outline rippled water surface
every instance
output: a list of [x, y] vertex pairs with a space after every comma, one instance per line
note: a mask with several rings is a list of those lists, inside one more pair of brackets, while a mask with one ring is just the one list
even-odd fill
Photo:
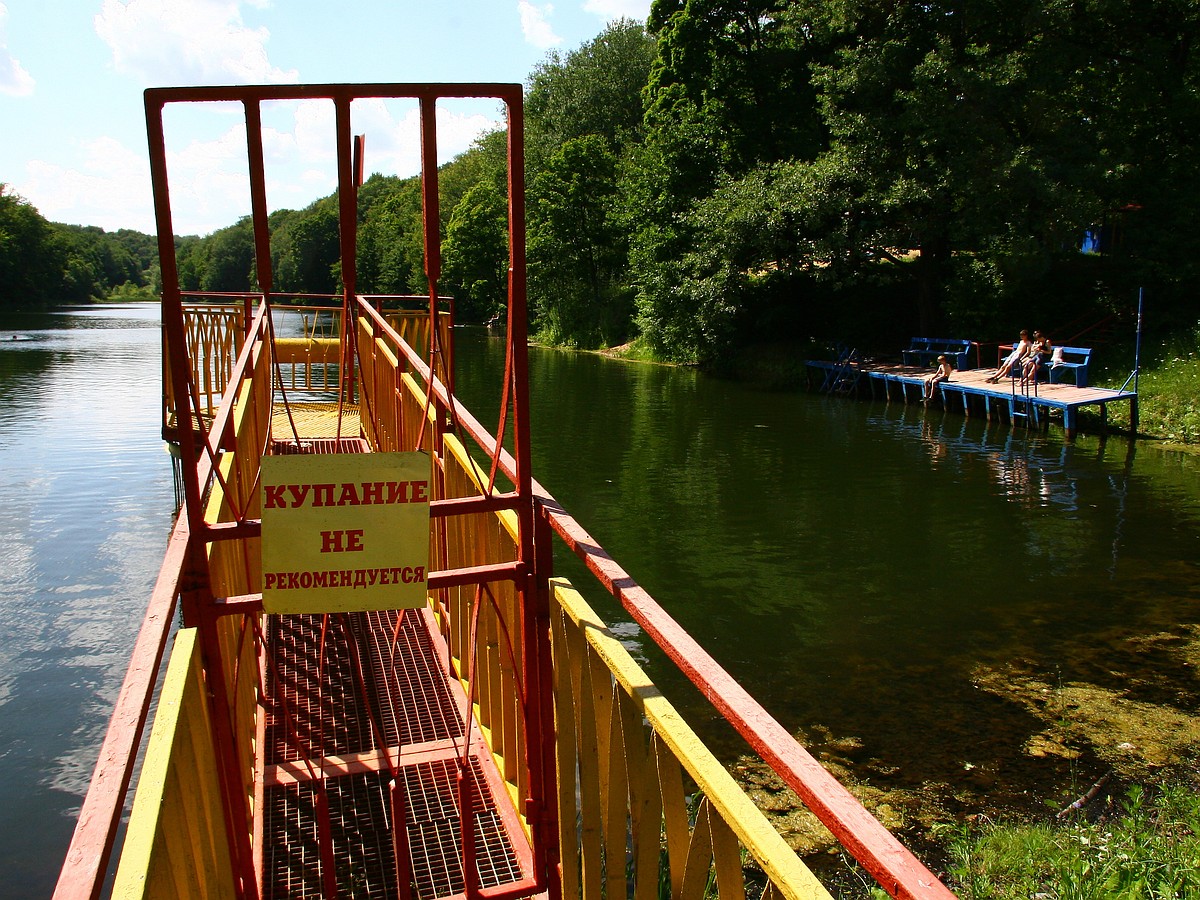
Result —
[[163, 550], [173, 508], [170, 465], [159, 436], [161, 392], [158, 308], [142, 305], [80, 309], [51, 314], [0, 318], [0, 563], [0, 781], [5, 795], [0, 810], [4, 878], [0, 879], [0, 895], [25, 898], [50, 895], [84, 793]]
[[[531, 370], [536, 476], [649, 591], [787, 727], [838, 750], [839, 762], [883, 786], [947, 785], [951, 792], [1015, 803], [1063, 774], [1062, 760], [1031, 760], [1022, 746], [1041, 726], [1021, 704], [979, 689], [980, 672], [1016, 670], [1055, 684], [1082, 681], [1193, 712], [1200, 706], [1200, 683], [1174, 652], [1200, 620], [1200, 458], [1084, 436], [1075, 445], [935, 411], [806, 395], [761, 393], [677, 368], [623, 364], [589, 355], [534, 351]], [[160, 375], [158, 309], [149, 305], [82, 309], [0, 321], [0, 774], [5, 796], [0, 808], [0, 897], [49, 896], [165, 544], [173, 510], [170, 465], [159, 438]], [[623, 613], [589, 593], [692, 721], [729, 758], [739, 750]], [[503, 369], [502, 343], [479, 330], [459, 329], [458, 389], [485, 422], [497, 406], [489, 389]], [[581, 584], [587, 577], [564, 558], [563, 570]]]

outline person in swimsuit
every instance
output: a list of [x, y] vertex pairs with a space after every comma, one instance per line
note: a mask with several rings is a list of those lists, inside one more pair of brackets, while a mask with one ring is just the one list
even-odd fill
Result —
[[993, 375], [986, 380], [990, 383], [996, 383], [1002, 378], [1010, 376], [1014, 367], [1022, 363], [1032, 347], [1028, 330], [1021, 329], [1019, 342], [1014, 345], [1013, 349]]
[[1053, 350], [1051, 341], [1039, 331], [1035, 330], [1033, 344], [1023, 365], [1022, 378], [1026, 381], [1035, 380], [1042, 365], [1051, 358]]
[[933, 397], [934, 389], [938, 383], [948, 380], [952, 371], [952, 366], [948, 359], [945, 355], [938, 355], [938, 361], [939, 365], [936, 371], [930, 375], [924, 377], [923, 381], [924, 383], [922, 402], [929, 402]]

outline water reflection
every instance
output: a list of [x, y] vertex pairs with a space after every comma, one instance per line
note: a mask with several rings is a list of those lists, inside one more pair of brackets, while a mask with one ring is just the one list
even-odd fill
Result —
[[[1094, 454], [1098, 460], [1111, 456], [1109, 443], [1092, 441], [1090, 449], [1080, 449], [1087, 441], [1078, 444], [1064, 443], [1039, 434], [989, 423], [981, 425], [966, 418], [934, 415], [886, 408], [874, 413], [869, 420], [874, 426], [897, 435], [917, 439], [926, 447], [933, 467], [949, 464], [959, 471], [979, 458], [986, 462], [997, 493], [1012, 502], [1029, 507], [1054, 507], [1068, 512], [1078, 509], [1078, 482], [1083, 473], [1083, 468], [1073, 468], [1076, 452]], [[1125, 456], [1124, 473], [1109, 477], [1112, 490], [1123, 496], [1132, 467], [1136, 444], [1116, 440]]]
[[147, 304], [0, 317], [0, 514], [5, 539], [0, 545], [0, 775], [7, 795], [0, 811], [0, 832], [6, 835], [0, 896], [49, 896], [128, 660], [128, 654], [161, 559], [171, 516], [170, 467], [158, 432], [161, 395], [158, 309]]
[[[1154, 637], [1200, 620], [1200, 487], [1195, 460], [1156, 452], [1134, 453], [1127, 441], [1082, 436], [1070, 445], [1057, 437], [899, 404], [856, 402], [822, 396], [762, 393], [676, 368], [622, 364], [591, 355], [536, 351], [531, 359], [535, 469], [537, 476], [661, 604], [789, 728], [852, 739], [863, 749], [847, 764], [864, 776], [900, 785], [962, 782], [1002, 802], [1030, 803], [1044, 783], [1063, 774], [1062, 760], [1027, 760], [1023, 742], [1041, 727], [1023, 706], [980, 691], [978, 675], [1020, 662], [1048, 683], [1080, 679], [1128, 691], [1127, 679], [1105, 661], [1129, 655], [1129, 641], [1168, 645]], [[459, 387], [480, 416], [497, 405], [482, 389], [484, 368], [500, 365], [499, 344], [462, 336]], [[694, 696], [642, 636], [644, 653], [655, 677], [709, 740], [725, 740], [705, 702]], [[1177, 659], [1161, 654], [1139, 660], [1140, 685], [1191, 679]], [[584, 591], [604, 617], [622, 624], [625, 640], [639, 639], [625, 612]], [[557, 563], [579, 585], [590, 579], [569, 555]]]

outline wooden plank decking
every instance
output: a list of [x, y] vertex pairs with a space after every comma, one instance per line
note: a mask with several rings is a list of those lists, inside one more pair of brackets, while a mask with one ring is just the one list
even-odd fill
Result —
[[[1085, 408], [1097, 407], [1103, 423], [1107, 423], [1108, 405], [1115, 402], [1129, 402], [1131, 430], [1137, 431], [1137, 393], [1089, 386], [1080, 388], [1071, 384], [1042, 382], [1026, 384], [1020, 380], [1006, 379], [993, 385], [986, 380], [995, 370], [991, 368], [955, 370], [949, 380], [939, 384], [934, 400], [948, 409], [959, 409], [966, 415], [981, 414], [989, 419], [998, 418], [1032, 427], [1042, 427], [1048, 422], [1051, 411], [1061, 412], [1067, 438], [1073, 438], [1078, 429], [1078, 411]], [[924, 378], [932, 373], [931, 369], [886, 362], [866, 361], [845, 364], [832, 361], [807, 360], [806, 365], [811, 372], [820, 372], [823, 391], [858, 394], [869, 390], [871, 397], [881, 396], [886, 400], [898, 399], [905, 403], [921, 401]]]

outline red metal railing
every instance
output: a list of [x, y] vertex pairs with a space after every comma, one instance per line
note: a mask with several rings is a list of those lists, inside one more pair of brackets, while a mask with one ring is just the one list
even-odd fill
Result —
[[[544, 487], [533, 481], [536, 517], [585, 563], [587, 568], [738, 732], [833, 833], [839, 842], [892, 897], [928, 900], [947, 900], [955, 895], [909, 851], [774, 718], [636, 582]], [[458, 407], [458, 419], [465, 432], [489, 454], [497, 454], [503, 474], [511, 478], [515, 471], [513, 459], [469, 412]], [[549, 553], [541, 554], [537, 575], [540, 583], [549, 576]], [[434, 382], [440, 403], [450, 403], [443, 386]]]

